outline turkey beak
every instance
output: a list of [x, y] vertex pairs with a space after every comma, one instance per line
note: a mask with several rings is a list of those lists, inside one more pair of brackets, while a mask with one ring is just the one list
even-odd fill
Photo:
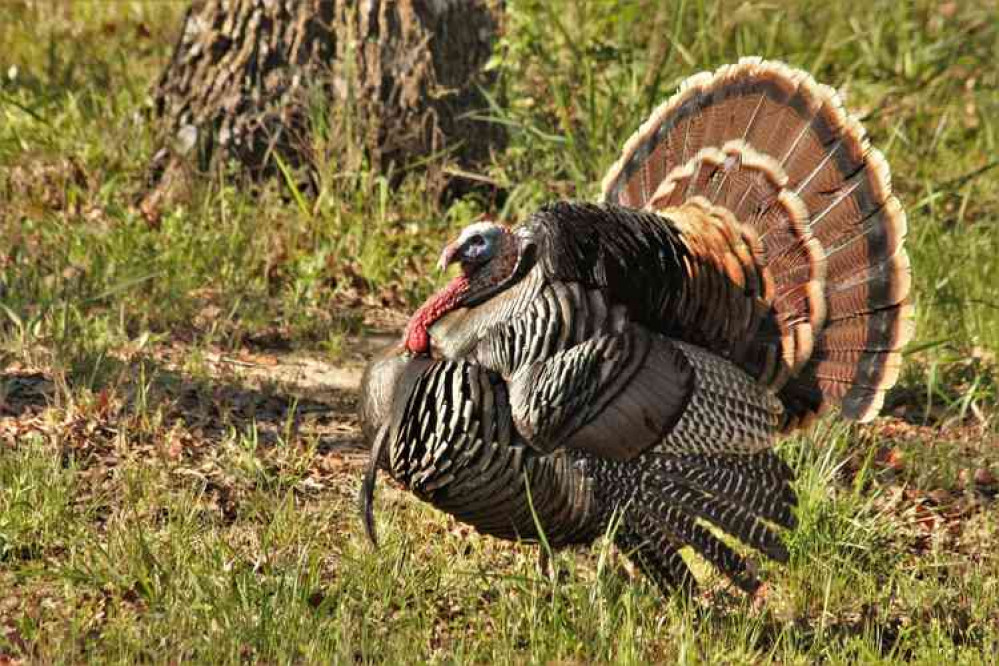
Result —
[[449, 265], [454, 262], [461, 246], [456, 241], [446, 245], [442, 251], [437, 264], [438, 270], [442, 272], [446, 270]]

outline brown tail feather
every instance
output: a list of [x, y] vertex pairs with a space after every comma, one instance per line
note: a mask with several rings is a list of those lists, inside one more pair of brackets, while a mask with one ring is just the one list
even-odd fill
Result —
[[[884, 393], [897, 380], [901, 349], [911, 337], [910, 266], [903, 245], [907, 229], [905, 215], [892, 191], [888, 166], [880, 152], [870, 146], [862, 126], [847, 113], [833, 88], [816, 83], [809, 74], [778, 63], [749, 58], [713, 72], [691, 76], [676, 95], [662, 105], [626, 144], [621, 158], [603, 180], [604, 200], [622, 205], [655, 210], [674, 221], [689, 244], [713, 249], [693, 254], [706, 257], [742, 290], [737, 293], [762, 304], [763, 317], [758, 306], [732, 305], [739, 313], [707, 337], [712, 348], [726, 354], [775, 390], [786, 406], [789, 428], [839, 402], [846, 417], [863, 421], [872, 418], [882, 405]], [[726, 290], [705, 277], [697, 295], [714, 303], [690, 304], [688, 312], [702, 318], [725, 304]], [[728, 248], [731, 258], [718, 257], [718, 247]], [[722, 233], [730, 242], [718, 244]]]

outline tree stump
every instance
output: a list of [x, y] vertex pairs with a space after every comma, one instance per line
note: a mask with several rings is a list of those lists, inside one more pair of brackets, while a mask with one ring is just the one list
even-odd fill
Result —
[[490, 83], [484, 69], [499, 29], [503, 0], [199, 0], [187, 10], [174, 52], [154, 90], [154, 112], [159, 121], [163, 147], [154, 157], [150, 175], [150, 187], [140, 206], [147, 217], [157, 216], [162, 204], [180, 190], [193, 165], [205, 172], [234, 161], [243, 172], [256, 179], [278, 173], [281, 161], [292, 168], [306, 166], [314, 181], [318, 169], [331, 160], [340, 169], [401, 167], [444, 151], [462, 167], [479, 164], [504, 137], [498, 125], [467, 116], [487, 106], [480, 87]]

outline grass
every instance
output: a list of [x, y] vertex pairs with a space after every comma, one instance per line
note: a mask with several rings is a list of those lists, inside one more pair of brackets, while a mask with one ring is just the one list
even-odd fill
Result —
[[[0, 661], [368, 661], [863, 662], [990, 663], [999, 649], [999, 509], [981, 471], [999, 472], [996, 355], [999, 350], [999, 165], [999, 31], [996, 2], [743, 3], [715, 1], [599, 3], [511, 1], [507, 29], [490, 65], [499, 75], [488, 116], [510, 128], [510, 145], [482, 170], [505, 194], [499, 201], [473, 193], [442, 210], [414, 171], [394, 190], [377, 174], [326, 167], [315, 200], [299, 201], [274, 183], [253, 197], [233, 177], [199, 184], [152, 226], [135, 208], [156, 139], [147, 117], [149, 87], [169, 55], [183, 3], [6, 3], [0, 22], [0, 421]], [[781, 445], [799, 475], [800, 527], [787, 536], [792, 558], [787, 567], [763, 563], [766, 597], [747, 601], [704, 567], [705, 591], [697, 597], [663, 599], [645, 580], [631, 580], [609, 548], [556, 554], [557, 576], [539, 575], [533, 548], [481, 538], [391, 487], [382, 487], [379, 517], [383, 548], [374, 553], [363, 539], [354, 502], [363, 456], [349, 451], [358, 441], [352, 394], [305, 372], [300, 356], [356, 368], [363, 340], [394, 327], [441, 279], [428, 270], [444, 238], [483, 211], [514, 221], [553, 197], [594, 198], [600, 177], [634, 127], [687, 75], [752, 53], [787, 60], [842, 90], [893, 167], [894, 183], [908, 211], [919, 330], [883, 420], [864, 428], [825, 423]]]

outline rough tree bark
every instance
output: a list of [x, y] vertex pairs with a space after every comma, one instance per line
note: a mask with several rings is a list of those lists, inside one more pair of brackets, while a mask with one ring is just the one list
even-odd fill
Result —
[[276, 173], [276, 154], [288, 165], [316, 168], [322, 161], [314, 134], [317, 107], [324, 110], [325, 145], [338, 165], [355, 169], [364, 158], [378, 170], [446, 151], [464, 167], [482, 161], [504, 136], [498, 126], [466, 116], [487, 106], [479, 87], [488, 83], [484, 68], [499, 28], [503, 0], [196, 0], [186, 13], [176, 48], [153, 93], [164, 148], [153, 159], [150, 187], [141, 205], [146, 215], [155, 215], [163, 201], [180, 189], [193, 163], [203, 171], [233, 159], [250, 175], [257, 178]]

